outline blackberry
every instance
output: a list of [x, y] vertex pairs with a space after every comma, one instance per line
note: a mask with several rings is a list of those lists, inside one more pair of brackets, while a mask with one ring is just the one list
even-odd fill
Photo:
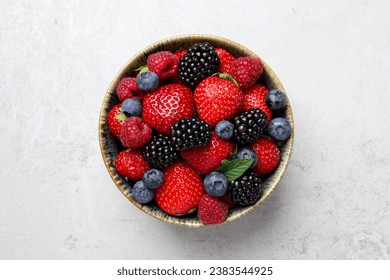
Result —
[[251, 142], [257, 138], [264, 133], [267, 126], [267, 115], [260, 109], [251, 108], [247, 111], [240, 114], [235, 117], [233, 121], [234, 127], [234, 132], [236, 140], [240, 143], [245, 145]]
[[189, 48], [187, 53], [180, 59], [179, 70], [179, 76], [180, 80], [190, 88], [193, 89], [205, 78], [217, 72], [220, 64], [220, 60], [213, 46], [206, 42], [204, 43], [198, 43]]
[[193, 147], [206, 146], [209, 142], [211, 138], [211, 128], [209, 124], [202, 120], [194, 118], [188, 119], [183, 119], [175, 123], [171, 128], [172, 140], [173, 142], [179, 150], [188, 149]]
[[234, 202], [238, 205], [244, 206], [252, 204], [258, 200], [262, 196], [263, 192], [263, 187], [261, 179], [253, 171], [249, 171], [239, 178], [233, 181], [229, 182], [228, 195]]
[[178, 153], [174, 145], [168, 136], [160, 134], [153, 136], [152, 140], [144, 146], [143, 150], [143, 154], [146, 160], [148, 160], [151, 165], [156, 168], [163, 168], [168, 166], [174, 163], [178, 158]]

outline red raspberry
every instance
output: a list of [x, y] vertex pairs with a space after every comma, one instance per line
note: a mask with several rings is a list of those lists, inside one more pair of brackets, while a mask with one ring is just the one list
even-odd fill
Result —
[[254, 170], [259, 176], [267, 174], [271, 172], [279, 165], [280, 159], [280, 150], [275, 142], [265, 137], [261, 137], [253, 142], [251, 145], [252, 149], [254, 150], [258, 157], [258, 162], [254, 168]]
[[117, 104], [110, 110], [107, 117], [108, 127], [109, 129], [116, 138], [119, 138], [121, 132], [122, 126], [125, 120], [123, 119], [118, 119], [117, 116], [123, 114], [121, 108], [122, 104]]
[[137, 181], [143, 178], [143, 174], [146, 170], [150, 169], [149, 163], [145, 160], [141, 152], [141, 151], [122, 150], [118, 155], [115, 160], [115, 167], [118, 173], [123, 176], [128, 178], [133, 181]]
[[263, 71], [263, 66], [261, 61], [259, 58], [247, 57], [241, 57], [236, 59], [236, 60], [232, 62], [231, 70], [231, 74], [238, 83], [243, 90], [248, 88], [254, 84], [255, 84], [258, 79]]
[[272, 119], [272, 111], [267, 105], [265, 99], [268, 92], [268, 90], [264, 85], [260, 84], [255, 84], [249, 88], [245, 91], [244, 92], [245, 96], [244, 101], [244, 108], [242, 108], [246, 111], [252, 108], [258, 108], [262, 110], [267, 116], [267, 123], [269, 123]]
[[215, 197], [206, 194], [204, 195], [203, 195], [199, 202], [198, 215], [200, 220], [205, 224], [219, 224], [223, 223], [226, 219], [228, 214], [228, 207], [226, 203]]
[[219, 72], [224, 73], [231, 74], [231, 67], [232, 63], [236, 58], [226, 50], [222, 48], [216, 48], [215, 50], [220, 60]]
[[173, 77], [178, 76], [178, 73], [179, 59], [176, 55], [170, 52], [166, 51], [161, 51], [156, 53], [155, 53], [148, 56], [147, 63], [148, 69], [153, 72], [157, 74], [160, 79], [161, 80], [162, 80]]
[[175, 53], [175, 54], [179, 59], [184, 56], [187, 52], [189, 50], [186, 49], [184, 50], [182, 50]]
[[128, 98], [133, 98], [138, 100], [141, 101], [143, 97], [143, 93], [138, 89], [135, 78], [125, 77], [118, 84], [116, 88], [116, 92], [118, 97], [121, 102]]
[[152, 135], [152, 131], [151, 127], [144, 122], [144, 120], [138, 117], [130, 117], [123, 123], [120, 136], [120, 139], [124, 147], [134, 149], [140, 148], [147, 143], [151, 139]]

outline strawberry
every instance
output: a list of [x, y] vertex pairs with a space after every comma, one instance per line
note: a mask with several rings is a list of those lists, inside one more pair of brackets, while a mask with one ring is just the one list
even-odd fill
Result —
[[117, 104], [110, 110], [107, 117], [108, 127], [109, 129], [115, 137], [119, 139], [123, 123], [124, 123], [125, 119], [126, 118], [117, 118], [117, 116], [123, 114], [121, 108], [122, 104]]
[[140, 148], [147, 143], [148, 143], [152, 136], [152, 130], [150, 126], [145, 123], [143, 119], [133, 116], [127, 119], [126, 119], [122, 126], [120, 137], [120, 139], [124, 147], [134, 149]]
[[170, 84], [158, 88], [158, 89], [153, 92], [146, 95], [143, 101], [143, 107], [142, 116], [146, 123], [159, 132], [165, 134], [170, 134], [170, 127], [175, 123], [181, 119], [194, 117], [195, 112], [191, 90], [184, 86], [179, 84]]
[[142, 180], [143, 174], [146, 170], [150, 169], [149, 163], [145, 160], [141, 152], [137, 150], [136, 151], [126, 150], [122, 150], [118, 155], [115, 160], [115, 167], [118, 173], [123, 176], [128, 178], [133, 181]]
[[141, 101], [143, 97], [143, 93], [139, 90], [137, 85], [136, 82], [136, 78], [124, 77], [118, 84], [116, 88], [116, 92], [118, 97], [121, 102], [128, 98], [133, 98], [138, 100]]
[[237, 81], [240, 86], [240, 88], [244, 90], [255, 84], [258, 79], [263, 71], [263, 66], [261, 61], [259, 58], [247, 57], [241, 57], [233, 61], [231, 67], [231, 74], [236, 81]]
[[234, 144], [226, 140], [219, 138], [213, 130], [212, 135], [210, 142], [206, 146], [202, 147], [196, 147], [186, 150], [182, 150], [181, 153], [182, 156], [186, 161], [189, 165], [201, 173], [205, 175], [216, 169], [221, 166], [221, 161], [225, 159], [229, 159], [234, 152], [235, 148]]
[[255, 165], [254, 170], [259, 175], [263, 175], [267, 174], [271, 172], [279, 165], [280, 159], [280, 151], [276, 143], [270, 139], [262, 137], [252, 142], [251, 146], [257, 155], [258, 159], [258, 163]]
[[164, 169], [164, 181], [161, 187], [156, 190], [155, 199], [158, 205], [162, 210], [171, 215], [183, 215], [191, 213], [198, 207], [199, 201], [204, 193], [203, 181], [194, 169], [183, 163], [176, 163]]
[[212, 76], [203, 80], [196, 88], [194, 94], [194, 98], [197, 111], [200, 118], [204, 120], [212, 126], [215, 126], [220, 121], [231, 118], [237, 114], [241, 110], [244, 99], [244, 93], [231, 81], [216, 76]]
[[188, 50], [187, 49], [183, 49], [185, 50], [178, 51], [174, 54], [178, 57], [177, 58], [181, 59], [180, 58], [182, 57], [186, 54]]
[[232, 63], [236, 58], [226, 50], [222, 48], [216, 48], [215, 50], [220, 60], [219, 72], [224, 73], [230, 74], [231, 72], [231, 65]]
[[175, 77], [179, 76], [178, 75], [179, 58], [174, 54], [170, 52], [166, 51], [161, 51], [152, 54], [148, 56], [147, 62], [148, 70], [157, 74], [160, 80], [164, 80], [168, 78]]
[[258, 108], [262, 110], [267, 116], [267, 123], [271, 122], [272, 116], [272, 111], [267, 105], [265, 99], [268, 92], [268, 90], [264, 85], [260, 84], [255, 84], [245, 91], [244, 92], [245, 96], [244, 101], [244, 108], [242, 108], [246, 111], [252, 108]]
[[201, 197], [199, 204], [198, 213], [198, 215], [199, 219], [205, 224], [219, 224], [223, 223], [226, 219], [228, 214], [228, 205], [221, 200], [217, 198], [207, 194], [206, 194]]

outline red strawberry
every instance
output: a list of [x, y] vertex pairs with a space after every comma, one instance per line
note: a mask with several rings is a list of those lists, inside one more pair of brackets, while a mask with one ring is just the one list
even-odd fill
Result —
[[213, 130], [212, 135], [210, 142], [206, 146], [202, 147], [196, 147], [186, 150], [182, 150], [181, 153], [182, 156], [190, 166], [197, 170], [201, 173], [205, 175], [216, 169], [221, 166], [221, 161], [225, 159], [229, 159], [234, 152], [235, 148], [234, 144], [226, 140], [219, 138]]
[[263, 71], [263, 66], [261, 61], [259, 58], [247, 57], [241, 57], [236, 59], [236, 60], [232, 62], [231, 70], [231, 74], [238, 83], [241, 89], [246, 89], [255, 84], [258, 79]]
[[159, 132], [165, 134], [170, 134], [170, 127], [179, 120], [185, 118], [190, 118], [194, 116], [195, 112], [191, 90], [184, 86], [179, 84], [169, 84], [159, 88], [153, 92], [146, 95], [143, 101], [143, 107], [142, 116], [146, 123]]
[[261, 137], [253, 142], [251, 145], [252, 149], [254, 150], [258, 157], [258, 162], [254, 168], [255, 172], [260, 175], [264, 175], [269, 173], [273, 171], [279, 164], [280, 160], [280, 150], [275, 142], [265, 137]]
[[143, 97], [143, 93], [139, 90], [137, 85], [136, 82], [136, 78], [124, 77], [118, 84], [116, 88], [116, 92], [118, 97], [121, 102], [128, 98], [133, 98], [138, 100], [141, 101]]
[[118, 173], [123, 176], [128, 178], [131, 180], [136, 181], [142, 179], [144, 172], [150, 168], [149, 164], [144, 158], [141, 151], [122, 150], [118, 155], [115, 160], [115, 167]]
[[119, 138], [120, 136], [121, 130], [125, 119], [119, 118], [118, 120], [117, 116], [123, 114], [121, 108], [122, 105], [121, 104], [117, 104], [110, 110], [107, 117], [108, 127], [109, 129], [115, 137]]
[[226, 50], [222, 48], [215, 48], [215, 50], [220, 60], [219, 72], [224, 73], [230, 74], [231, 72], [231, 65], [232, 63], [236, 58]]
[[184, 56], [187, 52], [189, 50], [185, 49], [180, 51], [179, 51], [174, 54], [179, 58], [179, 59]]
[[147, 63], [148, 69], [153, 72], [157, 74], [160, 79], [161, 80], [162, 80], [173, 77], [178, 76], [178, 73], [179, 59], [176, 55], [170, 52], [166, 51], [161, 51], [152, 54], [148, 56]]
[[219, 224], [223, 223], [226, 219], [228, 214], [228, 205], [219, 199], [215, 197], [206, 194], [201, 197], [199, 204], [198, 213], [198, 215], [200, 220], [205, 224]]
[[246, 111], [250, 109], [251, 108], [258, 108], [262, 110], [267, 116], [268, 117], [267, 122], [268, 123], [271, 121], [272, 117], [272, 111], [267, 105], [265, 101], [265, 98], [268, 92], [268, 90], [264, 85], [260, 84], [255, 84], [245, 91], [244, 92], [245, 96], [244, 101], [244, 110]]
[[233, 82], [216, 76], [212, 76], [203, 80], [196, 88], [194, 94], [194, 98], [197, 111], [200, 118], [204, 120], [212, 126], [215, 126], [220, 120], [229, 119], [236, 115], [241, 110], [244, 99], [244, 94]]
[[152, 131], [151, 127], [144, 122], [144, 120], [138, 117], [130, 117], [123, 123], [120, 136], [120, 139], [124, 147], [134, 149], [140, 148], [147, 143], [151, 139], [152, 135]]
[[200, 199], [204, 193], [203, 181], [202, 180], [195, 170], [183, 163], [176, 163], [164, 169], [164, 181], [161, 187], [156, 190], [155, 199], [158, 205], [162, 210], [171, 215], [183, 215], [191, 212], [198, 207]]

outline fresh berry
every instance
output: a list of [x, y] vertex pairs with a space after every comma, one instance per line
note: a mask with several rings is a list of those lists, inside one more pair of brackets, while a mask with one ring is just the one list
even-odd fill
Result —
[[122, 112], [130, 116], [140, 116], [142, 111], [142, 106], [141, 102], [135, 99], [129, 98], [122, 103]]
[[198, 215], [198, 216], [200, 220], [201, 220], [203, 224], [219, 224], [223, 223], [226, 219], [228, 214], [228, 205], [221, 200], [215, 197], [206, 194], [201, 197], [199, 204]]
[[149, 163], [145, 160], [140, 151], [122, 150], [118, 155], [115, 160], [115, 167], [118, 173], [123, 176], [128, 178], [133, 181], [140, 180], [143, 176], [144, 172], [150, 168]]
[[252, 204], [256, 202], [262, 195], [263, 191], [262, 182], [260, 178], [253, 171], [249, 171], [239, 178], [233, 181], [229, 182], [229, 186], [228, 193], [229, 197], [238, 205], [244, 206]]
[[122, 127], [123, 124], [126, 118], [127, 117], [123, 115], [121, 108], [122, 104], [116, 104], [109, 112], [107, 118], [108, 127], [111, 132], [115, 137], [119, 139]]
[[266, 103], [269, 107], [270, 109], [274, 110], [278, 110], [282, 109], [286, 106], [287, 100], [285, 93], [279, 90], [273, 89], [268, 92], [265, 99]]
[[157, 204], [162, 210], [171, 215], [183, 215], [191, 213], [198, 207], [200, 199], [204, 193], [203, 183], [200, 177], [195, 170], [183, 163], [176, 163], [163, 170], [165, 174], [165, 179], [161, 187], [156, 190], [155, 201], [156, 199]]
[[147, 71], [139, 74], [136, 79], [137, 85], [140, 90], [144, 92], [149, 92], [154, 90], [158, 87], [159, 83], [159, 78], [157, 74], [151, 71]]
[[171, 128], [172, 141], [176, 146], [179, 150], [188, 149], [194, 147], [204, 146], [208, 144], [211, 138], [211, 129], [210, 125], [205, 122], [205, 121], [194, 118], [189, 119], [183, 119], [175, 123]]
[[125, 77], [118, 84], [116, 88], [116, 92], [118, 97], [121, 102], [129, 98], [133, 98], [138, 100], [142, 100], [143, 96], [143, 94], [139, 89], [137, 85], [136, 80], [135, 78]]
[[221, 166], [221, 161], [225, 159], [229, 159], [233, 153], [235, 149], [234, 144], [226, 140], [221, 139], [216, 136], [215, 132], [212, 132], [212, 136], [209, 144], [203, 147], [197, 147], [186, 150], [182, 150], [181, 153], [182, 156], [186, 161], [189, 165], [201, 173], [206, 175]]
[[219, 197], [223, 196], [226, 192], [228, 188], [228, 181], [226, 177], [223, 173], [217, 172], [212, 172], [206, 176], [204, 180], [204, 185], [206, 193], [207, 193], [212, 196]]
[[223, 120], [232, 118], [234, 116], [241, 110], [244, 98], [243, 92], [231, 81], [216, 76], [212, 76], [205, 79], [199, 84], [194, 93], [194, 98], [196, 107], [199, 117], [214, 127], [219, 122]]
[[251, 142], [257, 138], [264, 133], [267, 125], [267, 117], [264, 112], [260, 109], [249, 109], [249, 110], [238, 115], [234, 118], [233, 122], [235, 129], [234, 134], [235, 132], [235, 137], [238, 142], [245, 145]]
[[232, 199], [227, 195], [229, 194], [226, 194], [218, 198], [222, 201], [230, 208], [235, 207], [236, 205]]
[[187, 52], [189, 50], [185, 49], [184, 50], [178, 51], [174, 54], [177, 56], [178, 60], [179, 59], [184, 56]]
[[170, 52], [166, 51], [161, 51], [156, 53], [155, 53], [148, 56], [147, 62], [148, 70], [153, 72], [157, 74], [160, 79], [160, 80], [164, 80], [168, 78], [174, 77], [178, 75], [179, 58], [174, 54]]
[[143, 101], [143, 107], [142, 116], [146, 123], [159, 132], [165, 134], [170, 134], [170, 127], [180, 119], [193, 117], [195, 113], [192, 94], [191, 90], [180, 84], [169, 84], [159, 88], [155, 91], [146, 95]]
[[234, 125], [230, 122], [226, 120], [221, 120], [223, 121], [218, 122], [215, 128], [215, 131], [218, 137], [219, 137], [226, 140], [231, 139], [234, 134]]
[[230, 53], [226, 50], [222, 48], [215, 48], [215, 50], [220, 60], [219, 72], [224, 73], [230, 74], [231, 72], [231, 67], [232, 63], [236, 58]]
[[122, 126], [120, 137], [120, 139], [124, 147], [134, 149], [140, 148], [146, 144], [151, 139], [152, 135], [152, 131], [151, 127], [144, 122], [144, 120], [138, 117], [131, 117], [126, 119]]
[[258, 79], [263, 71], [263, 66], [261, 61], [259, 58], [247, 57], [240, 57], [233, 61], [231, 67], [231, 74], [236, 81], [237, 81], [239, 85], [243, 90], [248, 88], [255, 84]]
[[272, 117], [272, 110], [267, 106], [266, 101], [266, 96], [268, 92], [268, 90], [264, 85], [260, 84], [255, 84], [244, 92], [245, 96], [243, 109], [246, 111], [252, 108], [258, 108], [260, 109], [267, 115], [268, 119], [268, 123], [271, 121]]
[[211, 44], [207, 43], [197, 43], [188, 49], [187, 53], [180, 59], [179, 70], [179, 77], [185, 85], [186, 84], [189, 88], [193, 89], [204, 79], [209, 76], [217, 72], [220, 64], [219, 58], [214, 48]]
[[152, 190], [148, 188], [144, 185], [143, 181], [139, 181], [134, 184], [131, 194], [132, 196], [138, 203], [143, 204], [149, 203], [149, 202], [153, 200], [155, 194], [154, 190]]
[[253, 167], [257, 165], [258, 159], [257, 155], [254, 150], [248, 147], [243, 147], [238, 150], [236, 155], [238, 159], [240, 159], [253, 158], [254, 160], [251, 165], [250, 168], [255, 168]]
[[150, 189], [155, 189], [159, 188], [162, 184], [164, 180], [164, 174], [161, 170], [155, 169], [149, 169], [143, 174], [143, 178], [142, 180], [145, 186], [146, 187]]
[[144, 157], [148, 160], [153, 167], [160, 168], [166, 167], [172, 164], [176, 161], [178, 157], [178, 153], [175, 146], [168, 136], [159, 134], [161, 135], [155, 135], [150, 142], [145, 145], [143, 149], [143, 153]]
[[271, 172], [279, 165], [280, 159], [280, 151], [278, 147], [275, 142], [270, 139], [262, 137], [252, 143], [251, 147], [256, 153], [258, 157], [258, 164], [254, 167], [254, 171], [261, 176], [267, 174]]
[[269, 135], [275, 140], [280, 141], [285, 141], [291, 134], [292, 130], [291, 125], [287, 119], [283, 118], [275, 118], [270, 122], [267, 130]]

